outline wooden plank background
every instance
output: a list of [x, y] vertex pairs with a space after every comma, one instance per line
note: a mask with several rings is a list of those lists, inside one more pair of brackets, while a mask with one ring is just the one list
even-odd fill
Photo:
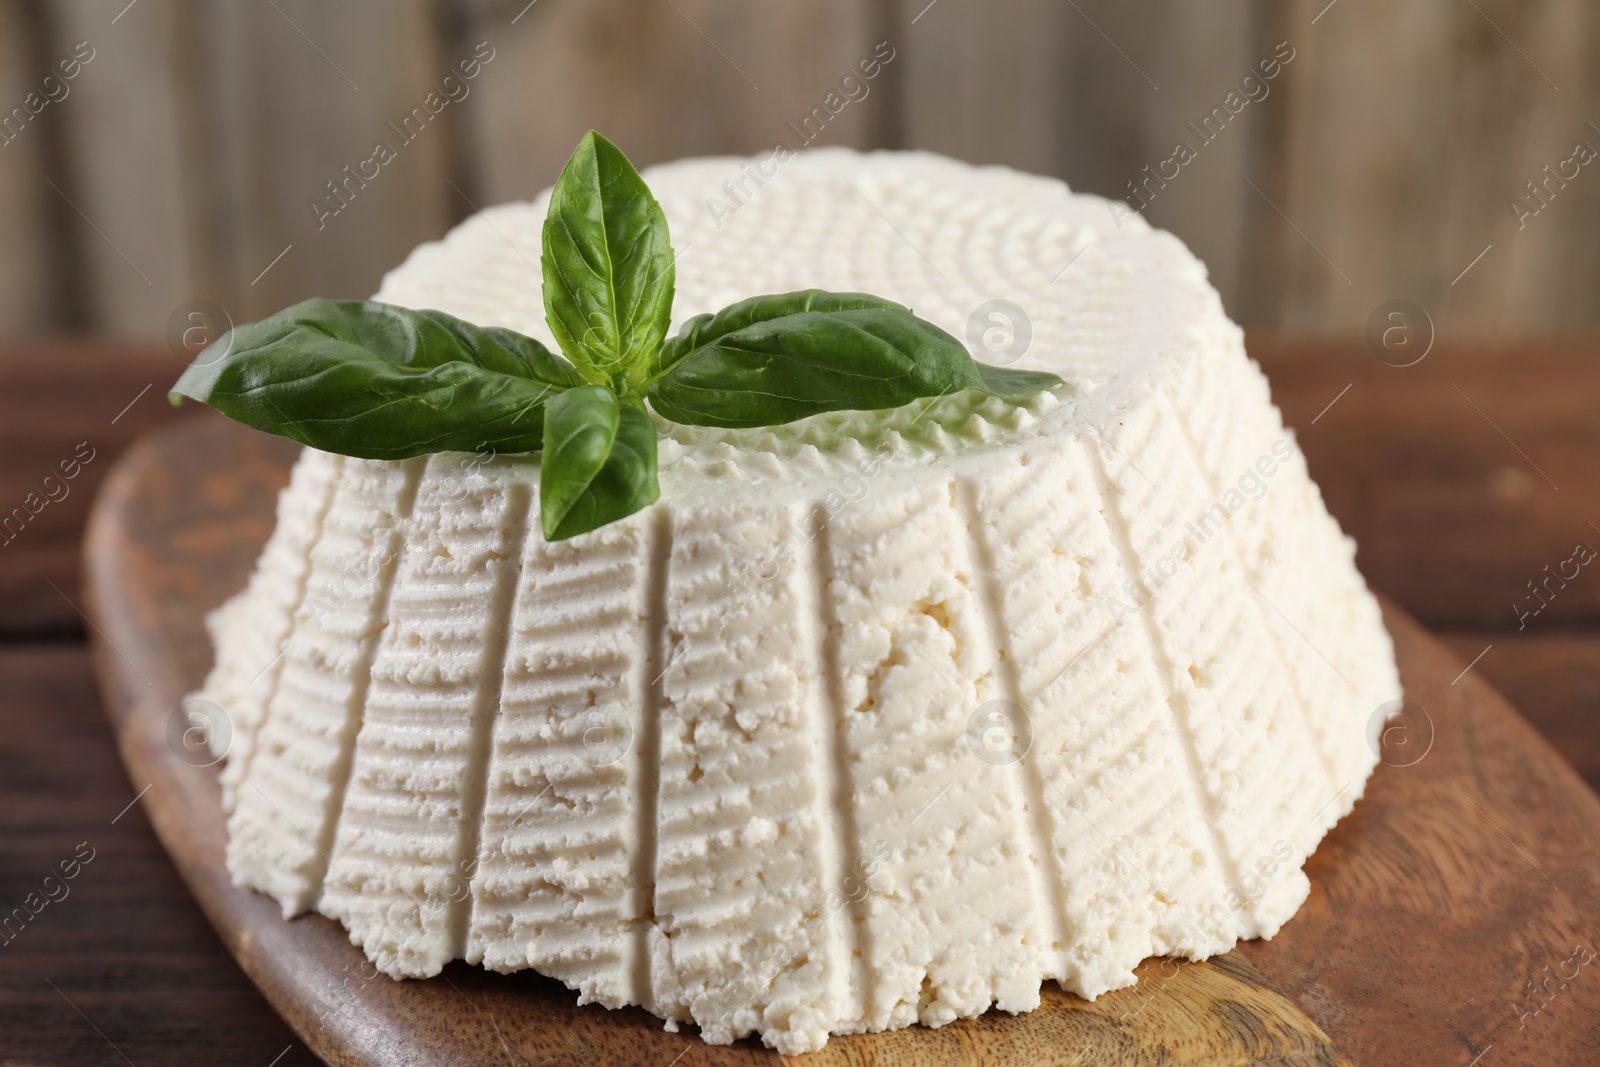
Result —
[[[366, 296], [414, 244], [437, 237], [479, 205], [531, 196], [550, 183], [582, 130], [600, 127], [642, 164], [693, 154], [767, 151], [883, 41], [895, 56], [815, 143], [922, 149], [1058, 175], [1082, 190], [1118, 197], [1186, 140], [1197, 153], [1150, 201], [1146, 217], [1182, 236], [1207, 263], [1233, 316], [1250, 327], [1354, 336], [1382, 301], [1405, 297], [1426, 306], [1442, 333], [1472, 336], [1591, 330], [1600, 320], [1600, 165], [1545, 181], [1580, 142], [1600, 148], [1600, 10], [1585, 0], [788, 0], [0, 0], [0, 117], [27, 117], [0, 145], [0, 338], [75, 328], [148, 341], [162, 337], [172, 310], [193, 299], [212, 299], [237, 319], [254, 318], [309, 295]], [[475, 49], [493, 58], [336, 216], [318, 221], [308, 204], [383, 139]], [[1274, 54], [1293, 56], [1208, 142], [1193, 131]], [[63, 96], [30, 115], [45, 77], [83, 41], [94, 53]], [[1527, 182], [1545, 180], [1543, 205]]]

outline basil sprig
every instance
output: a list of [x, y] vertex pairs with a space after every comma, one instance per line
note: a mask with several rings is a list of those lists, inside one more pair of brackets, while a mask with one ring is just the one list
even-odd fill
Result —
[[174, 404], [189, 396], [249, 425], [328, 452], [390, 461], [444, 451], [541, 452], [540, 521], [546, 540], [571, 538], [632, 514], [659, 499], [656, 427], [645, 403], [664, 419], [692, 425], [743, 428], [779, 425], [827, 411], [891, 409], [916, 400], [970, 389], [1016, 399], [1062, 384], [1054, 374], [990, 366], [975, 361], [957, 339], [899, 304], [866, 294], [814, 290], [755, 297], [692, 319], [668, 339], [676, 265], [665, 215], [640, 175], [617, 147], [592, 130], [581, 142], [554, 186], [541, 241], [545, 316], [562, 354], [510, 329], [478, 327], [439, 311], [420, 311], [369, 301], [307, 300], [257, 323], [237, 327], [201, 353], [168, 394]]

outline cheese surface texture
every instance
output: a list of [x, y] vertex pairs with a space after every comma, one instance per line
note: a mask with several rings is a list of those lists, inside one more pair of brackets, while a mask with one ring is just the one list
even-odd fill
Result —
[[[786, 1054], [819, 1049], [830, 1037], [1037, 1007], [1043, 980], [1089, 997], [1132, 983], [1134, 966], [1152, 954], [1202, 958], [1278, 931], [1308, 894], [1303, 861], [1360, 796], [1376, 761], [1376, 710], [1401, 692], [1381, 614], [1203, 267], [1177, 239], [1058, 182], [919, 154], [827, 150], [783, 160], [697, 159], [646, 170], [679, 251], [674, 324], [756, 294], [811, 288], [868, 292], [900, 302], [971, 344], [978, 359], [1057, 372], [1067, 384], [1018, 404], [964, 392], [878, 413], [837, 413], [760, 431], [661, 425], [661, 502], [621, 522], [554, 544], [539, 534], [539, 457], [442, 454], [396, 464], [304, 452], [251, 585], [210, 619], [218, 660], [201, 694], [225, 709], [233, 729], [223, 776], [232, 878], [277, 898], [288, 916], [314, 909], [341, 922], [378, 968], [395, 977], [432, 975], [456, 957], [506, 972], [530, 967], [607, 1006], [637, 1005], [721, 1044], [752, 1033]], [[517, 330], [555, 345], [544, 322], [538, 262], [546, 195], [479, 214], [390, 273], [376, 298]]]

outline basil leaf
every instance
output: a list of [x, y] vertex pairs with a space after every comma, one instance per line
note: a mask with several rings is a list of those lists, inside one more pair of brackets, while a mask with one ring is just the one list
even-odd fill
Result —
[[669, 326], [675, 283], [674, 257], [666, 217], [641, 177], [618, 147], [592, 130], [582, 140], [553, 187], [542, 238], [543, 295], [548, 322], [563, 352], [594, 382], [619, 386], [642, 371], [657, 351]]
[[961, 341], [897, 303], [864, 294], [805, 291], [746, 299], [715, 314], [696, 317], [663, 347], [648, 389], [650, 403], [665, 418], [685, 424], [740, 428], [777, 425], [827, 411], [889, 409], [921, 398], [974, 389], [1009, 397], [1030, 395], [1062, 383], [1055, 374], [990, 367], [974, 361]]
[[1054, 373], [996, 366], [975, 361], [984, 391], [1003, 398], [1018, 399], [1037, 394], [1063, 384], [1062, 379]]
[[401, 459], [442, 451], [528, 452], [543, 446], [543, 406], [548, 399], [584, 382], [574, 369], [536, 340], [505, 329], [478, 327], [439, 311], [419, 311], [375, 302], [310, 299], [256, 323], [239, 326], [202, 352], [174, 385], [168, 397], [176, 404], [185, 396], [204, 402], [240, 422], [330, 452], [371, 459]]
[[665, 342], [651, 368], [649, 382], [658, 380], [686, 358], [715, 345], [730, 334], [778, 317], [808, 311], [843, 311], [874, 308], [903, 308], [898, 304], [867, 294], [846, 292], [840, 293], [812, 289], [783, 294], [753, 297], [733, 304], [714, 314], [701, 314], [691, 319], [671, 338]]
[[639, 403], [622, 401], [604, 386], [583, 386], [558, 394], [547, 406], [540, 483], [541, 525], [547, 541], [564, 540], [633, 514], [660, 498], [657, 476], [657, 434], [655, 424]]

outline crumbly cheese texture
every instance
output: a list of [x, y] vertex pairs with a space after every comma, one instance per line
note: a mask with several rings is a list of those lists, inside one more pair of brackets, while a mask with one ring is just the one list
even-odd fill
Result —
[[[1401, 691], [1380, 613], [1203, 268], [1177, 239], [1051, 180], [915, 154], [816, 151], [785, 160], [698, 159], [648, 170], [679, 250], [674, 324], [747, 296], [812, 287], [886, 295], [965, 339], [975, 308], [999, 298], [1023, 308], [1032, 337], [1014, 365], [1057, 371], [1067, 385], [1019, 405], [963, 393], [876, 414], [840, 413], [761, 431], [662, 426], [661, 502], [623, 522], [553, 545], [539, 535], [537, 456], [440, 455], [396, 464], [304, 453], [279, 504], [279, 523], [248, 588], [211, 617], [218, 660], [202, 694], [227, 710], [233, 731], [223, 776], [232, 878], [279, 899], [287, 916], [313, 909], [338, 920], [380, 969], [395, 977], [432, 975], [455, 957], [507, 972], [531, 967], [608, 1006], [639, 1005], [720, 1044], [754, 1033], [785, 1054], [813, 1050], [838, 1035], [1036, 1008], [1045, 979], [1088, 997], [1132, 983], [1134, 965], [1155, 954], [1202, 958], [1277, 931], [1307, 896], [1303, 860], [1360, 795], [1375, 763], [1374, 711]], [[388, 275], [377, 298], [512, 328], [546, 340], [537, 263], [546, 197], [477, 215]]]

